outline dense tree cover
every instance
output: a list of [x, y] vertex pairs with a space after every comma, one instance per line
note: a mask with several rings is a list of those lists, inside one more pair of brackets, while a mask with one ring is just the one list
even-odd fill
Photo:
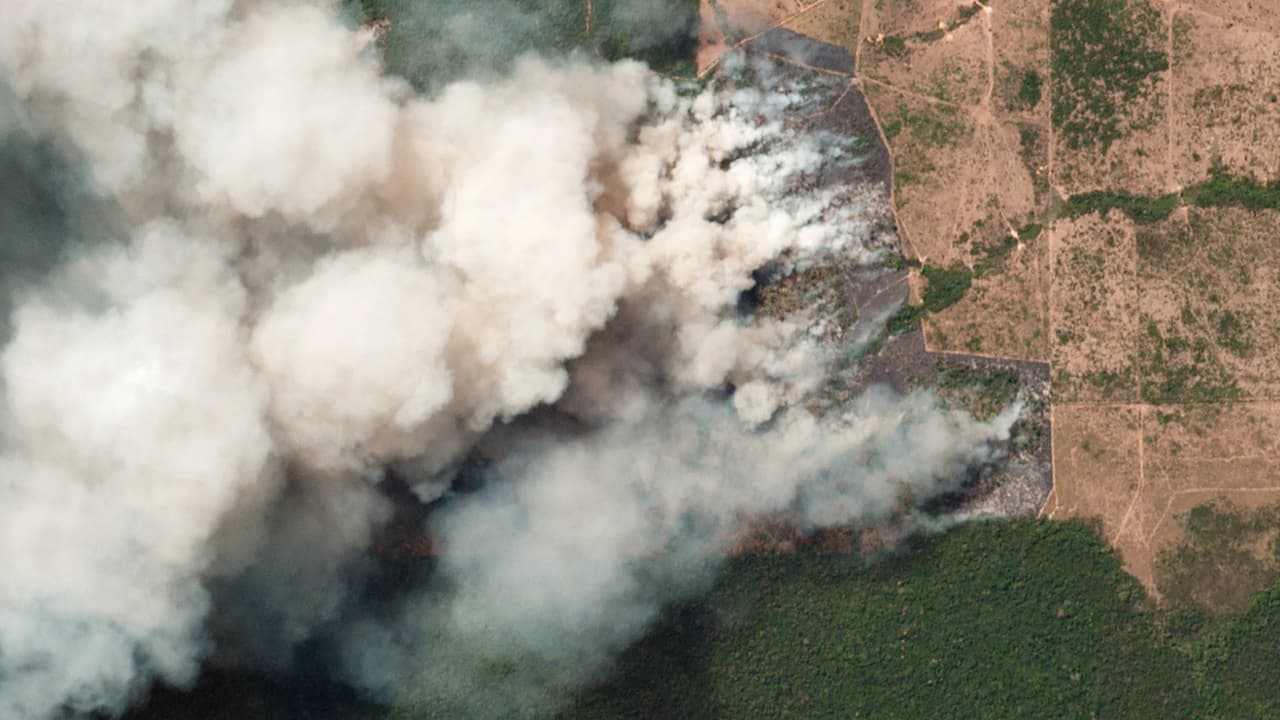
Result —
[[1061, 212], [1068, 217], [1076, 217], [1095, 212], [1104, 214], [1111, 209], [1119, 209], [1137, 224], [1152, 224], [1165, 219], [1183, 202], [1200, 207], [1241, 207], [1252, 210], [1280, 209], [1280, 181], [1264, 183], [1248, 177], [1233, 176], [1220, 166], [1210, 170], [1210, 179], [1185, 189], [1181, 194], [1168, 194], [1154, 197], [1140, 196], [1103, 190], [1083, 193], [1072, 196], [1065, 201]]
[[1069, 217], [1076, 217], [1094, 212], [1103, 214], [1112, 209], [1120, 210], [1136, 223], [1141, 224], [1155, 223], [1168, 217], [1178, 205], [1179, 199], [1177, 195], [1171, 194], [1152, 198], [1108, 191], [1093, 191], [1072, 196], [1064, 203], [1063, 214]]
[[657, 0], [645, 3], [630, 3], [619, 0], [442, 0], [347, 0], [348, 11], [364, 20], [388, 19], [391, 25], [382, 45], [388, 69], [409, 79], [418, 89], [429, 90], [462, 76], [503, 71], [520, 55], [533, 50], [546, 57], [558, 57], [577, 52], [612, 60], [631, 57], [646, 61], [660, 73], [693, 75], [699, 0]]
[[1153, 613], [1140, 589], [1090, 527], [1078, 523], [1020, 520], [972, 524], [919, 542], [907, 551], [868, 566], [853, 556], [740, 557], [731, 562], [712, 592], [697, 606], [683, 608], [623, 657], [616, 680], [583, 694], [562, 718], [1018, 718], [1280, 718], [1280, 689], [1272, 678], [1280, 668], [1280, 586], [1260, 595], [1249, 611], [1209, 628], [1197, 612]]
[[887, 329], [890, 334], [899, 334], [913, 329], [924, 315], [942, 311], [959, 301], [971, 286], [974, 273], [966, 267], [958, 265], [948, 268], [926, 265], [921, 268], [921, 273], [927, 283], [922, 299], [922, 304], [918, 306], [906, 305], [899, 309], [887, 322]]
[[1157, 73], [1168, 69], [1168, 60], [1164, 53], [1160, 14], [1147, 0], [1052, 0], [1050, 27], [1051, 68], [1054, 87], [1051, 118], [1069, 149], [1098, 145], [1105, 150], [1132, 127], [1147, 121], [1138, 115], [1136, 102], [1151, 90]]
[[1280, 180], [1263, 183], [1249, 177], [1234, 177], [1221, 168], [1214, 168], [1211, 172], [1211, 179], [1189, 189], [1184, 193], [1188, 202], [1200, 207], [1225, 206], [1237, 206], [1252, 210], [1271, 209], [1280, 209]]

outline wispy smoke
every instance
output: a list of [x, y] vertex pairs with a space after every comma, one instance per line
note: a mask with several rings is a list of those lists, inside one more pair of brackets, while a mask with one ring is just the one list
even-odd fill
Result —
[[[496, 468], [493, 485], [450, 508], [437, 522], [446, 551], [437, 584], [410, 598], [388, 620], [358, 623], [348, 637], [347, 654], [359, 679], [394, 696], [405, 687], [414, 688], [413, 704], [467, 717], [512, 717], [556, 700], [556, 690], [593, 679], [609, 666], [609, 658], [636, 638], [664, 604], [703, 589], [746, 519], [779, 516], [805, 530], [888, 516], [898, 510], [905, 490], [927, 495], [949, 488], [968, 464], [990, 458], [989, 442], [1006, 436], [1017, 411], [1012, 409], [986, 425], [941, 408], [923, 394], [899, 398], [878, 390], [862, 396], [843, 416], [823, 423], [804, 412], [786, 411], [767, 432], [750, 431], [724, 404], [694, 398], [640, 408], [636, 415], [584, 438], [540, 437], [523, 439]], [[513, 666], [530, 672], [508, 673]]]
[[[638, 65], [522, 60], [502, 79], [451, 84], [429, 99], [381, 73], [376, 59], [326, 3], [187, 0], [17, 2], [0, 25], [0, 69], [14, 93], [0, 96], [0, 184], [27, 184], [38, 203], [3, 204], [5, 256], [34, 258], [5, 268], [10, 336], [0, 359], [3, 408], [0, 436], [0, 720], [27, 720], [125, 708], [154, 682], [189, 683], [207, 657], [286, 668], [298, 647], [323, 635], [342, 651], [332, 671], [386, 697], [419, 690], [437, 707], [500, 716], [591, 678], [671, 600], [700, 588], [732, 532], [754, 517], [784, 515], [803, 527], [843, 523], [892, 513], [905, 494], [926, 495], [948, 486], [1008, 432], [1011, 416], [983, 424], [939, 408], [926, 396], [866, 395], [842, 417], [819, 420], [792, 406], [821, 381], [825, 358], [801, 324], [739, 317], [735, 302], [767, 262], [793, 268], [837, 253], [843, 262], [874, 263], [888, 239], [876, 234], [887, 208], [878, 184], [795, 190], [799, 180], [842, 160], [825, 137], [793, 130], [784, 119], [813, 108], [806, 89], [781, 77], [767, 93], [746, 89], [686, 93]], [[426, 500], [446, 499], [427, 521], [443, 545], [436, 574], [385, 603], [369, 597], [370, 542], [394, 512], [378, 485], [388, 464]], [[477, 453], [493, 461], [478, 493], [449, 494], [461, 461]], [[491, 705], [471, 695], [497, 664], [509, 668]]]

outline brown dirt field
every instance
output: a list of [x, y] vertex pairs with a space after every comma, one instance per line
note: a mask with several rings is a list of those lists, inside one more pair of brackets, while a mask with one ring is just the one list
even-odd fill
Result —
[[1042, 233], [1037, 239], [1016, 246], [1009, 255], [973, 281], [973, 285], [963, 299], [943, 312], [928, 317], [925, 324], [930, 348], [1042, 361], [1049, 360], [1048, 306], [1049, 258], [1047, 237]]
[[927, 41], [905, 36], [905, 54], [898, 58], [888, 53], [888, 45], [869, 42], [863, 50], [862, 75], [905, 92], [967, 107], [982, 104], [988, 81], [986, 61], [987, 42], [981, 21], [976, 17], [940, 39]]
[[1158, 563], [1162, 555], [1177, 545], [1185, 532], [1178, 518], [1191, 508], [1224, 498], [1237, 508], [1248, 509], [1274, 506], [1280, 499], [1280, 403], [1239, 403], [1209, 406], [1065, 405], [1054, 407], [1055, 487], [1043, 513], [1052, 518], [1097, 518], [1108, 541], [1120, 551], [1125, 567], [1158, 597], [1161, 578]]
[[1142, 490], [1141, 439], [1142, 408], [1129, 405], [1057, 405], [1053, 409], [1054, 489], [1046, 504], [1044, 516], [1059, 519], [1075, 517], [1099, 519], [1105, 537], [1113, 544], [1119, 544], [1126, 569], [1150, 587], [1154, 576], [1154, 557], [1135, 536], [1135, 542], [1126, 544], [1122, 533], [1127, 533]]
[[[1203, 12], [1185, 11], [1175, 17], [1173, 118], [1175, 178], [1183, 187], [1206, 179], [1212, 161], [1217, 160], [1233, 172], [1270, 180], [1280, 175], [1280, 156], [1274, 150], [1280, 143], [1280, 36], [1239, 21], [1226, 20]], [[1280, 15], [1280, 8], [1273, 7], [1272, 15]]]
[[1241, 24], [1255, 29], [1280, 35], [1280, 14], [1273, 3], [1268, 0], [1184, 0], [1176, 5], [1179, 13], [1193, 13], [1200, 16], [1217, 18], [1229, 23]]
[[981, 190], [986, 169], [974, 150], [974, 125], [969, 114], [956, 106], [899, 94], [878, 84], [864, 83], [869, 101], [876, 110], [894, 159], [895, 195], [900, 229], [907, 237], [916, 256], [933, 264], [946, 265], [964, 261], [965, 255], [955, 242], [958, 236], [984, 217], [986, 208], [972, 196]]
[[1047, 229], [1053, 244], [1052, 273], [1053, 284], [1050, 319], [1053, 344], [1054, 398], [1057, 403], [1102, 402], [1133, 402], [1137, 400], [1137, 380], [1135, 368], [1137, 358], [1138, 306], [1136, 255], [1133, 224], [1121, 214], [1113, 211], [1105, 219], [1095, 214], [1071, 220], [1059, 220]]
[[[1047, 360], [1048, 252], [1044, 238], [1009, 251], [1007, 241], [1015, 231], [1036, 221], [1048, 203], [1048, 102], [1022, 108], [1012, 99], [1024, 72], [1047, 63], [1047, 2], [1040, 0], [963, 13], [966, 2], [868, 2], [864, 15], [860, 78], [895, 156], [895, 199], [908, 253], [935, 266], [963, 265], [981, 271], [964, 300], [925, 323], [930, 349]], [[902, 41], [893, 47], [879, 33]]]
[[867, 4], [863, 34], [872, 38], [881, 33], [889, 35], [932, 31], [956, 19], [961, 9], [973, 4], [964, 0], [878, 0]]
[[[1042, 210], [1049, 206], [1049, 146], [1053, 133], [1050, 125], [1049, 76], [1049, 8], [1047, 0], [1025, 0], [1021, 2], [1003, 4], [991, 15], [994, 50], [993, 112], [1003, 127], [1008, 128], [1016, 142], [1010, 146], [1017, 148], [1024, 165], [1031, 177], [1036, 209]], [[1040, 102], [1031, 107], [1025, 107], [1016, 95], [1027, 71], [1036, 72], [1046, 85]]]

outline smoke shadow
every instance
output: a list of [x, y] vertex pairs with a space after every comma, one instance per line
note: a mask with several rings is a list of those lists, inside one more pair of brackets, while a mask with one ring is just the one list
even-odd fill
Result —
[[121, 720], [242, 720], [383, 720], [390, 713], [390, 708], [362, 700], [353, 691], [318, 674], [293, 675], [286, 679], [275, 679], [256, 674], [220, 671], [205, 671], [195, 686], [188, 690], [164, 687], [154, 689], [145, 704], [126, 714]]
[[556, 717], [565, 719], [646, 718], [694, 718], [713, 720], [722, 716], [713, 700], [712, 679], [708, 672], [712, 637], [719, 630], [716, 612], [701, 600], [671, 606], [647, 635], [622, 654], [610, 678], [580, 694], [574, 704]]
[[72, 250], [89, 242], [100, 242], [112, 237], [105, 210], [108, 203], [94, 195], [88, 164], [53, 133], [44, 127], [25, 102], [0, 77], [0, 343], [7, 341], [12, 329], [12, 312], [22, 293], [38, 286], [70, 255]]

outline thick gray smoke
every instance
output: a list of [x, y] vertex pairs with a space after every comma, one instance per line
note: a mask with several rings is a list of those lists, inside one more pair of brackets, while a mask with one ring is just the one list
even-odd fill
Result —
[[[825, 360], [803, 323], [739, 318], [734, 305], [756, 269], [772, 261], [791, 268], [837, 253], [847, 262], [874, 262], [887, 240], [874, 233], [887, 208], [878, 185], [794, 191], [797, 179], [839, 159], [823, 136], [793, 132], [782, 119], [805, 99], [800, 87], [684, 94], [640, 65], [522, 60], [504, 80], [453, 83], [428, 100], [381, 72], [376, 55], [326, 2], [16, 0], [0, 25], [0, 72], [13, 91], [0, 106], [0, 184], [52, 170], [33, 186], [55, 205], [0, 204], [15, 221], [3, 239], [34, 259], [5, 268], [9, 336], [0, 360], [0, 720], [120, 711], [156, 681], [189, 683], [209, 656], [279, 668], [323, 629], [343, 652], [333, 671], [386, 697], [421, 689], [440, 707], [491, 715], [591, 678], [670, 600], [699, 588], [732, 533], [754, 517], [783, 515], [815, 527], [886, 515], [906, 492], [924, 496], [947, 486], [1009, 432], [1010, 414], [984, 424], [938, 408], [927, 396], [866, 395], [844, 417], [819, 420], [792, 406], [821, 381]], [[359, 607], [371, 540], [394, 513], [378, 483], [392, 463], [425, 502], [448, 495], [457, 467], [474, 450], [496, 461], [481, 492], [449, 499], [429, 521], [443, 546], [438, 573], [391, 608]], [[495, 704], [480, 706], [470, 694], [494, 661], [515, 667]], [[31, 162], [31, 148], [68, 147], [63, 165]]]

